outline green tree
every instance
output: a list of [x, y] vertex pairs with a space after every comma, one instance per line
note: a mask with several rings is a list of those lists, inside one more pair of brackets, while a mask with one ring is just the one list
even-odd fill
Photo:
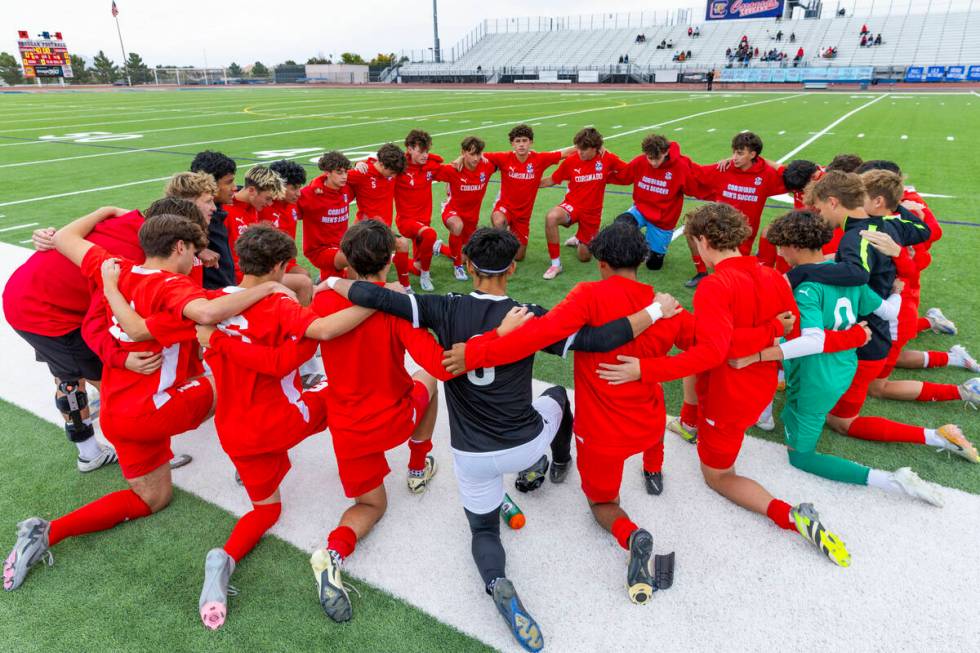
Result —
[[71, 54], [70, 56], [73, 78], [69, 81], [79, 84], [90, 83], [92, 80], [92, 71], [87, 66], [86, 60], [80, 55]]
[[243, 76], [243, 72], [241, 67], [236, 63], [232, 62], [227, 69], [227, 73], [229, 77], [239, 78]]
[[289, 59], [291, 60], [287, 60], [281, 65], [290, 66], [294, 66], [298, 65], [296, 61]]
[[129, 76], [133, 84], [142, 84], [147, 83], [153, 78], [148, 67], [138, 53], [130, 52], [126, 62], [125, 71]]
[[0, 55], [0, 78], [9, 85], [19, 84], [24, 82], [24, 80], [18, 60], [12, 55], [3, 51]]
[[251, 71], [251, 76], [259, 78], [268, 77], [270, 74], [269, 69], [265, 65], [256, 60]]
[[366, 64], [366, 63], [361, 56], [355, 53], [347, 52], [341, 53], [341, 59], [342, 63], [347, 64]]
[[330, 59], [321, 57], [310, 57], [306, 63], [307, 65], [328, 64], [332, 64], [332, 61]]
[[390, 66], [396, 61], [396, 55], [392, 53], [387, 54], [379, 53], [368, 63], [372, 66]]
[[93, 60], [93, 73], [96, 80], [106, 84], [114, 82], [119, 77], [119, 69], [112, 60], [108, 58], [104, 51], [100, 50]]

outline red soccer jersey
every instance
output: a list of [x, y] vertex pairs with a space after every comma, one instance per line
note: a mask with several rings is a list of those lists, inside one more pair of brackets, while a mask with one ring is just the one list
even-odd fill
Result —
[[746, 216], [754, 234], [758, 229], [765, 204], [765, 200], [769, 197], [786, 192], [780, 171], [772, 166], [760, 156], [748, 169], [743, 171], [731, 165], [724, 171], [720, 171], [715, 164], [704, 166], [694, 164], [693, 169], [707, 192], [707, 199], [728, 204], [739, 210]]
[[[806, 188], [792, 192], [794, 205], [794, 209], [801, 210], [808, 208], [804, 201]], [[825, 169], [819, 165], [817, 170], [811, 178], [811, 183], [818, 180], [823, 177], [826, 173]]]
[[[617, 355], [644, 356], [663, 356], [675, 346], [690, 347], [694, 320], [689, 313], [683, 312], [673, 318], [660, 320], [630, 343], [608, 353], [574, 352], [575, 402], [575, 434], [588, 446], [616, 453], [634, 453], [645, 449], [662, 437], [665, 417], [661, 386], [635, 383], [612, 386], [598, 377], [596, 371], [600, 363], [618, 363]], [[471, 339], [467, 345], [466, 362], [468, 368], [491, 367], [513, 361], [569, 336], [585, 325], [597, 326], [629, 315], [649, 305], [654, 299], [654, 289], [650, 286], [618, 275], [601, 281], [579, 283], [569, 295], [544, 316], [533, 320], [508, 336], [496, 339], [495, 332]]]
[[483, 200], [486, 194], [490, 178], [498, 166], [491, 162], [481, 160], [473, 171], [465, 167], [458, 171], [451, 165], [444, 165], [437, 169], [435, 180], [447, 182], [448, 202], [443, 211], [453, 211], [462, 217], [474, 221], [478, 221]]
[[299, 213], [304, 225], [303, 238], [303, 252], [316, 267], [323, 269], [332, 266], [332, 259], [327, 265], [322, 259], [329, 249], [338, 248], [343, 237], [347, 230], [350, 216], [349, 207], [354, 198], [350, 188], [346, 185], [338, 190], [325, 186], [326, 175], [320, 175], [302, 189], [298, 203]]
[[[101, 390], [103, 410], [123, 416], [137, 416], [149, 414], [163, 406], [171, 397], [165, 390], [178, 386], [191, 377], [192, 357], [198, 350], [192, 321], [183, 317], [183, 308], [193, 300], [206, 297], [205, 291], [193, 283], [188, 276], [161, 270], [144, 268], [127, 260], [120, 260], [121, 273], [118, 284], [120, 291], [137, 313], [144, 317], [153, 340], [136, 343], [132, 342], [119, 326], [107, 304], [108, 331], [125, 351], [150, 351], [162, 354], [162, 367], [152, 374], [144, 375], [123, 368], [107, 367], [104, 371]], [[95, 246], [86, 253], [81, 266], [82, 273], [102, 290], [101, 265], [107, 258], [115, 258], [103, 248]]]
[[523, 163], [513, 151], [484, 153], [484, 157], [496, 166], [501, 172], [501, 185], [498, 201], [507, 209], [510, 216], [518, 219], [527, 218], [531, 216], [541, 180], [547, 168], [561, 161], [561, 152], [530, 152]]
[[438, 155], [430, 154], [425, 165], [417, 165], [408, 160], [405, 170], [396, 177], [394, 195], [395, 207], [398, 220], [408, 220], [430, 224], [432, 212], [432, 194], [431, 185], [435, 178], [436, 172], [444, 160]]
[[[406, 351], [425, 369], [443, 378], [448, 378], [441, 365], [442, 348], [427, 330], [412, 327], [407, 321], [380, 312], [371, 316], [355, 329], [344, 335], [320, 344], [329, 387], [328, 402], [328, 421], [338, 457], [352, 458], [386, 450], [402, 443], [406, 437], [400, 426], [407, 423], [413, 409], [410, 397], [414, 382], [403, 365]], [[351, 303], [336, 293], [327, 291], [316, 294], [312, 309], [319, 315], [326, 316], [350, 307]]]
[[237, 239], [252, 225], [258, 222], [259, 218], [258, 211], [250, 204], [234, 198], [231, 203], [222, 206], [227, 213], [224, 223], [227, 229], [229, 246], [234, 264], [236, 280], [240, 281], [243, 276], [239, 266], [236, 248]]
[[[15, 329], [45, 336], [60, 336], [80, 328], [92, 300], [93, 286], [73, 263], [55, 250], [33, 253], [8, 279], [3, 292], [3, 309], [7, 322]], [[144, 220], [139, 211], [134, 210], [118, 217], [105, 220], [97, 224], [87, 239], [116, 256], [139, 262], [145, 259], [139, 244], [138, 232]]]
[[552, 180], [557, 184], [568, 180], [568, 190], [565, 196], [565, 202], [575, 207], [577, 212], [588, 214], [601, 214], [603, 205], [605, 188], [610, 175], [626, 166], [625, 162], [611, 152], [605, 151], [601, 156], [597, 156], [587, 161], [583, 161], [577, 152], [566, 158], [552, 175]]
[[372, 218], [381, 220], [390, 227], [393, 219], [393, 206], [395, 190], [396, 177], [386, 177], [375, 169], [376, 158], [368, 158], [365, 162], [368, 166], [367, 173], [361, 173], [354, 169], [348, 172], [348, 185], [352, 190], [357, 203], [357, 209], [356, 220], [360, 221], [366, 219]]
[[[318, 342], [302, 337], [317, 315], [283, 294], [273, 294], [264, 298], [241, 313], [217, 325], [218, 330], [227, 337], [215, 335], [204, 357], [213, 371], [218, 399], [215, 417], [215, 424], [223, 449], [232, 457], [249, 456], [283, 449], [294, 443], [303, 423], [310, 422], [310, 410], [301, 397], [303, 390], [297, 366], [314, 355]], [[274, 348], [275, 357], [259, 355], [254, 364], [245, 365], [241, 359], [230, 354], [230, 350], [238, 345]], [[240, 288], [226, 288], [221, 293], [236, 292]]]
[[691, 178], [691, 160], [681, 154], [679, 146], [675, 141], [669, 144], [668, 157], [659, 167], [654, 168], [643, 154], [636, 157], [623, 169], [613, 174], [609, 179], [610, 183], [627, 185], [633, 184], [633, 200], [636, 207], [647, 220], [661, 229], [668, 230], [675, 228], [680, 217], [684, 202], [685, 186]]
[[258, 213], [258, 220], [262, 222], [267, 222], [288, 235], [294, 240], [296, 239], [297, 224], [300, 218], [297, 204], [293, 203], [288, 203], [283, 200], [275, 200], [274, 202]]

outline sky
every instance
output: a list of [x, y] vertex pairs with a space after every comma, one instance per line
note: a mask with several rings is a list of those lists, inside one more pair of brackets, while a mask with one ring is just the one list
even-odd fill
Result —
[[[356, 52], [368, 60], [378, 53], [421, 50], [432, 46], [431, 0], [356, 0], [352, 2], [326, 2], [322, 0], [234, 0], [230, 2], [191, 0], [116, 0], [126, 51], [139, 53], [148, 65], [193, 65], [219, 67], [235, 62], [241, 65], [261, 61], [268, 66], [291, 59], [303, 64], [310, 56], [338, 56], [342, 51]], [[32, 37], [41, 31], [62, 32], [70, 52], [90, 58], [103, 49], [117, 64], [123, 59], [109, 0], [1, 0], [0, 5], [0, 50], [17, 55], [17, 30], [28, 30]], [[439, 26], [442, 49], [446, 52], [483, 19], [519, 16], [563, 16], [594, 13], [600, 6], [603, 12], [664, 12], [677, 6], [704, 5], [703, 0], [650, 0], [643, 2], [607, 0], [600, 5], [593, 0], [537, 0], [533, 3], [501, 0], [492, 3], [463, 0], [443, 0], [439, 4]]]

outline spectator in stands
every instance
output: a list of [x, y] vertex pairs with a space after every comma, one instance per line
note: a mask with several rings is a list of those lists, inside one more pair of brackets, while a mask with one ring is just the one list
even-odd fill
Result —
[[620, 55], [617, 62], [618, 64], [622, 64], [624, 63], [623, 59], [623, 55]]
[[753, 54], [753, 56], [758, 57], [759, 55], [759, 51], [758, 47], [755, 47]]
[[781, 41], [783, 34], [783, 33], [781, 29], [777, 32], [775, 39], [777, 42]]
[[861, 36], [860, 45], [861, 47], [865, 47], [867, 45], [867, 41], [868, 41], [867, 35], [863, 35]]
[[623, 63], [628, 64], [629, 62], [629, 57], [628, 53], [623, 56]]
[[869, 30], [866, 24], [863, 24], [860, 33], [861, 36], [865, 35], [869, 33]]
[[791, 34], [789, 40], [790, 43], [795, 43], [796, 41], [796, 39], [795, 32], [791, 32]]
[[657, 49], [667, 49], [667, 44], [665, 39], [660, 42], [660, 43], [657, 47]]
[[794, 64], [794, 68], [798, 66], [800, 61], [802, 61], [804, 57], [804, 50], [802, 46], [800, 46], [793, 60]]
[[[694, 36], [696, 37], [700, 37], [700, 28], [698, 27], [695, 28]], [[712, 78], [713, 76], [713, 71], [712, 73]]]
[[672, 39], [668, 41], [666, 45], [666, 49], [672, 49], [674, 48], [674, 44], [672, 40]]
[[675, 50], [675, 51], [672, 57], [672, 61], [679, 61], [680, 53], [680, 52]]
[[840, 8], [839, 10], [838, 8], [837, 15], [839, 17], [843, 17], [846, 15], [846, 11], [844, 8]]
[[689, 26], [687, 32], [689, 37], [693, 37], [693, 27], [691, 26]]
[[730, 62], [733, 58], [732, 49], [727, 47], [726, 52], [726, 57]]
[[686, 51], [686, 54], [685, 59], [690, 59], [692, 56], [692, 52], [690, 49]]
[[873, 44], [876, 46], [881, 45], [883, 41], [882, 42], [882, 37], [881, 33], [878, 33], [875, 39]]

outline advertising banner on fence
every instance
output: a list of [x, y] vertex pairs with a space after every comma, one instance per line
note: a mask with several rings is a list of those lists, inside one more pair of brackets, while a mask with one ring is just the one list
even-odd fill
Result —
[[784, 8], [784, 0], [707, 0], [706, 20], [725, 20], [740, 19], [782, 17]]

